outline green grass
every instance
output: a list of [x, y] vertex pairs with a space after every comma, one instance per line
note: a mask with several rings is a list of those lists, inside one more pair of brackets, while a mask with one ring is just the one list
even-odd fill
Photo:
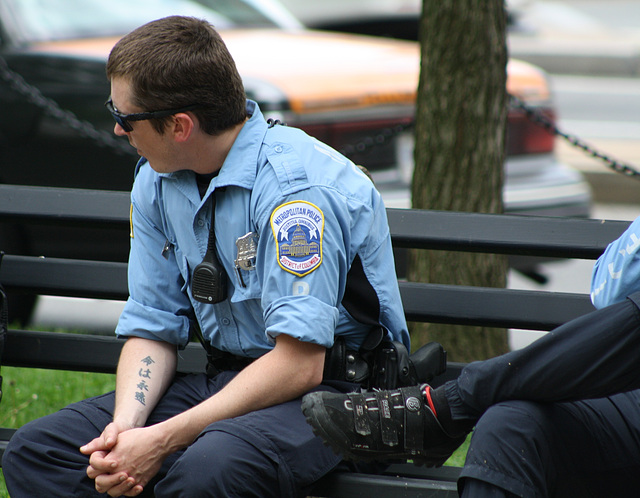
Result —
[[114, 389], [115, 385], [115, 375], [25, 368], [17, 368], [6, 367], [2, 368], [4, 393], [0, 415], [0, 426], [17, 428], [29, 421], [55, 411], [73, 402]]
[[[3, 398], [0, 404], [0, 426], [5, 427], [19, 428], [29, 421], [54, 412], [73, 402], [114, 389], [115, 385], [115, 375], [22, 368], [2, 367], [3, 383]], [[3, 475], [0, 475], [0, 498], [9, 498]]]
[[466, 457], [472, 433], [470, 433], [467, 437], [465, 441], [452, 455], [445, 464], [447, 466], [463, 467], [465, 462]]

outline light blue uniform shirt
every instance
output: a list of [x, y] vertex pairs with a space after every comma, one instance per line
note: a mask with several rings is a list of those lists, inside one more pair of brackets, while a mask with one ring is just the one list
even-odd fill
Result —
[[592, 274], [591, 291], [591, 300], [596, 308], [602, 308], [621, 301], [631, 294], [640, 290], [640, 256], [638, 252], [640, 245], [640, 219], [638, 217], [620, 237], [611, 243], [597, 261]]
[[[129, 267], [129, 298], [118, 323], [116, 334], [160, 340], [184, 347], [189, 339], [190, 321], [196, 318], [206, 339], [215, 347], [241, 356], [257, 357], [272, 349], [276, 335], [285, 334], [330, 348], [336, 334], [346, 337], [348, 347], [357, 348], [371, 329], [359, 313], [364, 313], [389, 331], [391, 340], [399, 340], [409, 347], [409, 337], [397, 284], [385, 207], [371, 181], [348, 159], [297, 129], [276, 125], [270, 129], [256, 103], [247, 101], [249, 117], [217, 175], [201, 200], [193, 171], [159, 174], [142, 160], [132, 191], [132, 234]], [[204, 304], [192, 299], [191, 274], [206, 253], [211, 217], [211, 194], [216, 193], [215, 228], [217, 254], [228, 275], [228, 299], [218, 304]], [[236, 271], [237, 239], [253, 231], [256, 237], [255, 269]], [[359, 323], [342, 305], [346, 287], [358, 310]]]

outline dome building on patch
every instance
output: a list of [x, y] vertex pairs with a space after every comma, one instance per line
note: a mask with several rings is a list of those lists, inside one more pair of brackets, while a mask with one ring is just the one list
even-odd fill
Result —
[[286, 256], [295, 257], [303, 257], [319, 253], [319, 244], [316, 242], [308, 242], [305, 234], [299, 224], [293, 232], [291, 244], [281, 244], [281, 254]]

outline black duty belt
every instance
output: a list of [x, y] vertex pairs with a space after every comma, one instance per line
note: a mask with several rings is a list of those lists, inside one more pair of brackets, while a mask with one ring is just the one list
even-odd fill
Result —
[[211, 347], [207, 349], [207, 357], [208, 359], [206, 371], [208, 377], [210, 378], [214, 377], [220, 373], [226, 371], [239, 371], [243, 369], [253, 361], [253, 358], [241, 357]]

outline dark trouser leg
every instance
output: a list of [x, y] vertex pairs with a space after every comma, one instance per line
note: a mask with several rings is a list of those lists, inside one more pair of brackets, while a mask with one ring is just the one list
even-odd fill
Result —
[[550, 332], [527, 347], [486, 361], [470, 363], [462, 372], [457, 381], [450, 382], [445, 387], [453, 419], [476, 419], [491, 406], [505, 400], [526, 400], [548, 402], [567, 401], [601, 397], [634, 389], [640, 388], [640, 313], [640, 293], [636, 293], [623, 302], [589, 314], [572, 321]]
[[[316, 481], [338, 466], [342, 459], [326, 446], [314, 435], [301, 410], [301, 398], [289, 402], [252, 412], [243, 416], [214, 423], [202, 432], [194, 443], [177, 457], [164, 477], [155, 487], [155, 497], [162, 498], [189, 496], [205, 496], [231, 498], [237, 497], [244, 498], [289, 498], [306, 496], [309, 489]], [[335, 382], [323, 384], [314, 390], [337, 392], [350, 392], [356, 386], [348, 383]]]
[[[340, 459], [313, 434], [300, 409], [300, 399], [268, 410], [264, 410], [212, 425], [187, 451], [175, 453], [166, 459], [157, 477], [145, 487], [144, 496], [152, 496], [155, 484], [167, 476], [158, 487], [158, 491], [166, 490], [171, 482], [182, 482], [185, 487], [177, 491], [174, 496], [206, 496], [197, 492], [190, 494], [189, 489], [227, 490], [239, 486], [248, 486], [235, 494], [244, 497], [249, 496], [252, 489], [258, 489], [258, 496], [269, 496], [262, 492], [269, 489], [274, 496], [284, 497], [295, 496], [308, 486], [338, 465]], [[73, 497], [105, 496], [95, 492], [94, 482], [86, 477], [88, 458], [79, 452], [79, 447], [98, 436], [112, 419], [114, 397], [113, 393], [77, 403], [46, 417], [36, 420], [20, 429], [12, 439], [3, 457], [3, 470], [11, 498], [50, 496]], [[218, 392], [235, 374], [228, 372], [211, 379], [198, 375], [179, 378], [171, 386], [149, 418], [148, 425], [160, 422], [197, 404]], [[183, 477], [177, 470], [183, 457], [187, 463], [191, 457], [201, 461], [197, 465], [189, 466]], [[232, 472], [231, 461], [245, 462], [243, 469], [252, 474], [242, 475]], [[210, 474], [220, 478], [216, 486], [208, 487]], [[352, 390], [354, 385], [344, 385], [337, 390]], [[212, 468], [204, 466], [202, 461], [216, 462]], [[223, 491], [212, 496], [235, 496]], [[234, 454], [228, 453], [232, 447], [237, 448]], [[211, 432], [221, 436], [209, 438]], [[325, 386], [320, 389], [336, 390]], [[260, 482], [254, 472], [259, 472]], [[159, 496], [172, 496], [168, 493]]]
[[633, 391], [605, 398], [565, 403], [542, 403], [523, 401], [507, 401], [491, 407], [480, 419], [473, 437], [459, 484], [463, 496], [478, 498], [502, 496], [577, 498], [623, 496], [636, 496], [640, 484], [640, 391]]
[[[3, 458], [3, 470], [8, 490], [13, 498], [49, 496], [79, 497], [102, 496], [95, 491], [94, 482], [85, 475], [89, 458], [78, 451], [80, 447], [101, 434], [104, 428], [112, 420], [114, 404], [114, 393], [104, 395], [75, 403], [55, 413], [33, 421], [20, 429], [12, 438]], [[215, 381], [210, 381], [203, 374], [178, 378], [171, 386], [149, 418], [148, 425], [162, 421], [195, 405], [210, 396], [231, 379], [232, 375], [223, 374]], [[176, 456], [171, 456], [164, 464], [161, 473], [165, 472]], [[148, 485], [144, 495], [152, 494], [152, 486]]]
[[211, 424], [185, 452], [176, 461], [166, 475], [155, 487], [155, 497], [162, 498], [189, 496], [207, 496], [225, 498], [289, 498], [305, 496], [308, 487], [338, 465], [341, 459], [313, 435], [311, 428], [303, 418], [300, 399], [254, 412], [244, 416]]
[[86, 476], [88, 458], [79, 452], [79, 447], [98, 436], [106, 425], [111, 421], [113, 405], [113, 396], [105, 395], [66, 408], [55, 413], [27, 424], [13, 436], [3, 457], [3, 471], [7, 487], [12, 498], [19, 498], [47, 496], [83, 497], [100, 496], [95, 490], [93, 481]]
[[459, 484], [464, 494], [467, 483], [479, 498], [489, 497], [495, 488], [520, 496], [589, 497], [632, 496], [640, 485], [640, 394], [633, 390], [640, 388], [640, 294], [635, 294], [625, 301], [574, 320], [552, 331], [526, 348], [490, 360], [468, 364], [457, 381], [446, 384], [445, 390], [453, 419], [478, 421]]

